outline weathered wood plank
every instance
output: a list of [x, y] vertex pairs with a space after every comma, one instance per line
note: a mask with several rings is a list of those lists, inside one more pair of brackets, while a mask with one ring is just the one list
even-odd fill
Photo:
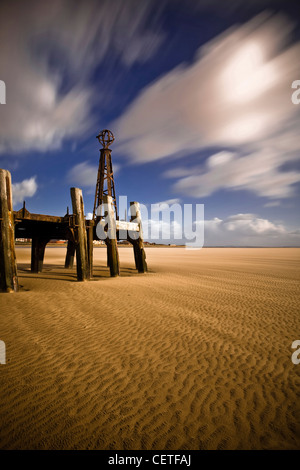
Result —
[[61, 223], [65, 223], [67, 218], [63, 217], [55, 216], [40, 214], [34, 214], [25, 209], [25, 211], [24, 212], [23, 208], [18, 211], [14, 211], [14, 216], [15, 220], [28, 220], [44, 222]]

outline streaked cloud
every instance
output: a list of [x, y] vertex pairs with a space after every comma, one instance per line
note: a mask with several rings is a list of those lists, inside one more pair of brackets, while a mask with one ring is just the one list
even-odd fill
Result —
[[175, 198], [171, 199], [160, 201], [154, 204], [163, 205], [169, 205], [176, 204], [180, 203], [181, 200], [178, 198]]
[[[174, 185], [174, 189], [181, 193], [187, 194], [196, 197], [201, 197], [208, 196], [220, 189], [242, 190], [249, 190], [260, 196], [274, 199], [290, 197], [294, 194], [293, 185], [300, 181], [300, 173], [297, 171], [281, 171], [281, 167], [287, 160], [287, 154], [283, 154], [274, 148], [255, 152], [245, 156], [238, 156], [238, 154], [227, 152], [221, 152], [213, 155], [208, 158], [202, 168], [191, 170], [189, 176], [184, 176]], [[295, 156], [291, 156], [292, 161]]]
[[264, 204], [264, 207], [279, 207], [281, 205], [280, 201], [271, 201], [269, 202]]
[[175, 186], [176, 190], [195, 197], [209, 195], [221, 188], [248, 189], [261, 196], [272, 198], [290, 197], [293, 193], [293, 185], [300, 180], [299, 171], [282, 171], [282, 165], [297, 159], [300, 151], [299, 134], [299, 110], [291, 101], [291, 83], [300, 73], [299, 61], [300, 43], [289, 46], [293, 26], [283, 17], [263, 14], [244, 25], [233, 28], [201, 47], [192, 65], [182, 64], [145, 88], [115, 124], [122, 149], [133, 162], [147, 162], [171, 156], [187, 156], [192, 153], [207, 151], [212, 147], [221, 149], [216, 153], [212, 153], [205, 164], [200, 160], [200, 164], [190, 170], [185, 167], [171, 168], [166, 176], [180, 179]]
[[153, 15], [153, 2], [146, 0], [142, 2], [135, 0], [104, 0], [100, 2], [93, 0], [66, 1], [56, 0], [47, 3], [36, 0], [20, 1], [15, 2], [3, 1], [0, 6], [0, 50], [1, 78], [6, 84], [6, 105], [0, 107], [0, 153], [17, 153], [30, 150], [44, 151], [58, 149], [64, 140], [82, 136], [94, 123], [92, 108], [99, 97], [99, 91], [91, 84], [90, 77], [95, 70], [109, 54], [110, 61], [119, 61], [126, 68], [138, 62], [142, 63], [150, 59], [165, 38], [159, 26], [160, 8], [157, 4], [157, 14]]
[[151, 209], [152, 213], [157, 212], [163, 211], [167, 209], [174, 204], [178, 204], [182, 201], [178, 198], [172, 198], [174, 199], [170, 199], [151, 204]]
[[[85, 161], [76, 165], [70, 169], [67, 175], [67, 182], [73, 185], [77, 185], [80, 187], [91, 187], [95, 188], [97, 180], [98, 166], [90, 164], [89, 161]], [[113, 163], [113, 169], [115, 175], [119, 171], [120, 167], [117, 163]]]
[[91, 165], [88, 161], [82, 162], [76, 165], [70, 169], [67, 175], [67, 180], [70, 184], [84, 187], [89, 187], [96, 186], [97, 178], [98, 167], [95, 165]]

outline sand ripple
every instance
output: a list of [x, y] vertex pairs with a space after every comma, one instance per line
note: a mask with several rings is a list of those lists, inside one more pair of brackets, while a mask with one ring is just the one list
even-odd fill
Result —
[[96, 250], [96, 280], [88, 283], [75, 283], [75, 272], [62, 269], [64, 250], [48, 248], [45, 271], [38, 276], [28, 272], [29, 252], [24, 249], [18, 251], [22, 291], [15, 295], [1, 295], [0, 338], [7, 343], [7, 364], [0, 366], [1, 388], [0, 413], [0, 449], [144, 449], [188, 450], [197, 449], [300, 449], [300, 414], [299, 403], [300, 367], [291, 362], [291, 343], [300, 336], [299, 305], [299, 249], [209, 249], [192, 252], [177, 248], [146, 250], [151, 271], [145, 275], [135, 275], [131, 250], [121, 248], [122, 277], [110, 280], [105, 267], [105, 252], [101, 249]]

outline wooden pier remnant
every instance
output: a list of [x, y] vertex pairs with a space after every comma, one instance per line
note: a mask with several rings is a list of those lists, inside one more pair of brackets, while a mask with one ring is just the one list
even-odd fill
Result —
[[14, 216], [12, 198], [11, 175], [9, 171], [0, 168], [0, 292], [18, 292], [17, 266], [16, 262], [15, 245], [14, 222]]
[[30, 213], [25, 206], [25, 202], [20, 210], [13, 212], [11, 176], [9, 171], [0, 168], [0, 292], [16, 292], [19, 288], [18, 284], [15, 248], [15, 238], [31, 239], [31, 273], [42, 273], [46, 244], [52, 240], [68, 240], [65, 262], [65, 268], [72, 268], [74, 264], [74, 257], [76, 252], [77, 281], [83, 281], [91, 279], [93, 275], [93, 241], [101, 239], [105, 241], [107, 249], [107, 263], [112, 277], [120, 275], [120, 266], [118, 250], [118, 240], [128, 240], [133, 246], [135, 265], [139, 273], [145, 273], [147, 269], [146, 256], [144, 247], [140, 206], [138, 202], [130, 202], [131, 220], [119, 220], [116, 199], [110, 144], [115, 140], [111, 131], [103, 130], [97, 137], [103, 147], [100, 151], [99, 165], [95, 195], [93, 215], [91, 220], [85, 220], [82, 190], [78, 188], [71, 188], [71, 194], [73, 213], [69, 215], [69, 208], [63, 217], [57, 216]]

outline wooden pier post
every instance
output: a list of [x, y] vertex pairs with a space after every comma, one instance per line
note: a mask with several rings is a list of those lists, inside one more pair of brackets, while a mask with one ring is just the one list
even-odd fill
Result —
[[12, 200], [11, 175], [9, 171], [0, 169], [0, 292], [18, 292], [17, 266], [16, 261], [15, 247], [14, 230], [14, 218]]
[[87, 249], [88, 261], [89, 277], [92, 278], [93, 274], [93, 249], [94, 229], [94, 221], [89, 219], [86, 223], [87, 235]]
[[49, 237], [37, 235], [32, 238], [31, 257], [31, 272], [36, 273], [42, 272], [46, 244], [50, 241]]
[[116, 224], [115, 214], [114, 210], [113, 201], [113, 197], [105, 195], [103, 200], [104, 206], [104, 211], [105, 219], [108, 224], [107, 236], [106, 240], [107, 250], [107, 259], [110, 270], [110, 274], [112, 277], [120, 275], [119, 261], [119, 257], [117, 245]]
[[74, 264], [74, 259], [76, 246], [73, 240], [68, 240], [66, 257], [65, 260], [65, 268], [73, 268]]
[[132, 243], [134, 251], [134, 255], [136, 268], [138, 272], [143, 273], [147, 272], [146, 254], [144, 248], [142, 225], [140, 207], [139, 203], [135, 201], [130, 202], [131, 221], [139, 224], [139, 232], [135, 232], [135, 237], [138, 233], [139, 237], [135, 239], [128, 237], [128, 241]]
[[88, 253], [87, 246], [87, 237], [85, 221], [84, 214], [84, 207], [82, 194], [82, 190], [78, 188], [71, 188], [71, 197], [72, 201], [73, 213], [76, 217], [76, 228], [75, 232], [76, 236], [76, 255], [77, 277], [78, 281], [83, 281], [89, 279]]

